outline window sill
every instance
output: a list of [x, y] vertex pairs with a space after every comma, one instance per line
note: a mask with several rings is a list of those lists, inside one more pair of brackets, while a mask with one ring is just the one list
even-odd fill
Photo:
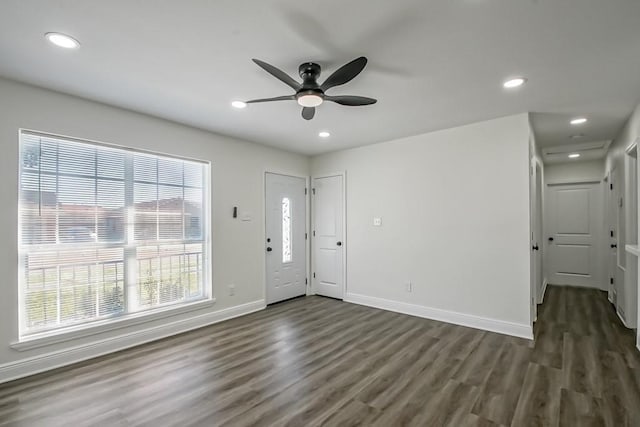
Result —
[[114, 320], [107, 320], [79, 326], [66, 328], [55, 334], [40, 335], [36, 334], [25, 338], [18, 342], [14, 342], [10, 344], [11, 348], [18, 351], [26, 351], [76, 339], [146, 323], [165, 318], [206, 308], [211, 307], [215, 304], [216, 300], [214, 298], [205, 300], [198, 301], [182, 306], [157, 309], [151, 312], [134, 313], [120, 319]]

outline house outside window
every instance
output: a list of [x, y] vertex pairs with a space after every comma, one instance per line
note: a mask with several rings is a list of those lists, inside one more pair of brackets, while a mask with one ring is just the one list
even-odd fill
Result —
[[20, 340], [56, 334], [72, 328], [84, 327], [180, 307], [199, 301], [211, 299], [209, 239], [209, 163], [154, 153], [28, 131], [20, 131], [19, 233], [19, 284]]

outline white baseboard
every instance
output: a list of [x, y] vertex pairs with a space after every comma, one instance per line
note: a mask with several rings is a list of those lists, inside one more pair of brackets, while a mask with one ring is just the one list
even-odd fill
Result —
[[544, 296], [545, 298], [548, 282], [546, 278], [545, 278], [543, 282], [543, 286], [540, 298], [538, 304], [542, 304], [544, 301]]
[[373, 307], [415, 316], [454, 324], [523, 338], [533, 340], [533, 332], [532, 325], [520, 324], [455, 312], [380, 298], [351, 293], [347, 293], [344, 300], [346, 302]]
[[626, 328], [631, 329], [625, 320], [624, 316], [622, 315], [618, 309], [616, 309], [616, 313], [619, 318], [623, 324]]
[[124, 334], [95, 342], [86, 345], [71, 347], [0, 365], [0, 383], [2, 383], [57, 368], [125, 349], [178, 334], [264, 309], [266, 305], [264, 299], [237, 306], [167, 323], [162, 325]]

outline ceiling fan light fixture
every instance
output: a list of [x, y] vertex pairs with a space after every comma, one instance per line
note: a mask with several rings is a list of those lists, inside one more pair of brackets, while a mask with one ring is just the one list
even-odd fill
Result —
[[300, 106], [307, 107], [316, 107], [322, 104], [324, 99], [320, 96], [315, 94], [305, 94], [305, 95], [298, 96], [297, 101]]
[[246, 103], [242, 101], [236, 101], [238, 100], [234, 101], [231, 104], [234, 108], [241, 109], [248, 107]]

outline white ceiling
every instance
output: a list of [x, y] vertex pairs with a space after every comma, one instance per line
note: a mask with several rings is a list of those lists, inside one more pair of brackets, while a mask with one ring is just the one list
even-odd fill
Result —
[[[578, 132], [585, 134], [584, 141], [613, 139], [640, 96], [640, 0], [325, 0], [321, 1], [259, 0], [162, 0], [3, 0], [0, 6], [0, 75], [192, 125], [197, 127], [306, 154], [312, 154], [388, 140], [497, 117], [531, 111], [539, 144], [545, 146], [574, 142], [568, 137], [577, 131], [566, 124], [570, 116], [585, 115], [592, 120]], [[365, 107], [344, 107], [330, 102], [319, 107], [314, 121], [303, 120], [296, 102], [257, 104], [243, 110], [231, 109], [230, 101], [290, 94], [291, 90], [251, 62], [251, 58], [260, 58], [297, 77], [298, 64], [312, 60], [324, 66], [324, 78], [337, 67], [362, 54], [371, 61], [361, 75], [345, 86], [334, 88], [331, 93], [371, 96], [379, 100], [378, 104]], [[83, 45], [78, 51], [64, 51], [47, 44], [42, 35], [50, 30], [74, 35]], [[505, 77], [523, 75], [529, 79], [527, 86], [509, 93], [500, 86]], [[318, 130], [328, 130], [333, 134], [327, 141], [317, 138]]]
[[[545, 147], [541, 149], [544, 164], [549, 164], [570, 163], [590, 161], [602, 159], [605, 157], [611, 143], [610, 139], [605, 141], [596, 141], [585, 143], [565, 144]], [[579, 158], [569, 158], [569, 154], [579, 154]]]

